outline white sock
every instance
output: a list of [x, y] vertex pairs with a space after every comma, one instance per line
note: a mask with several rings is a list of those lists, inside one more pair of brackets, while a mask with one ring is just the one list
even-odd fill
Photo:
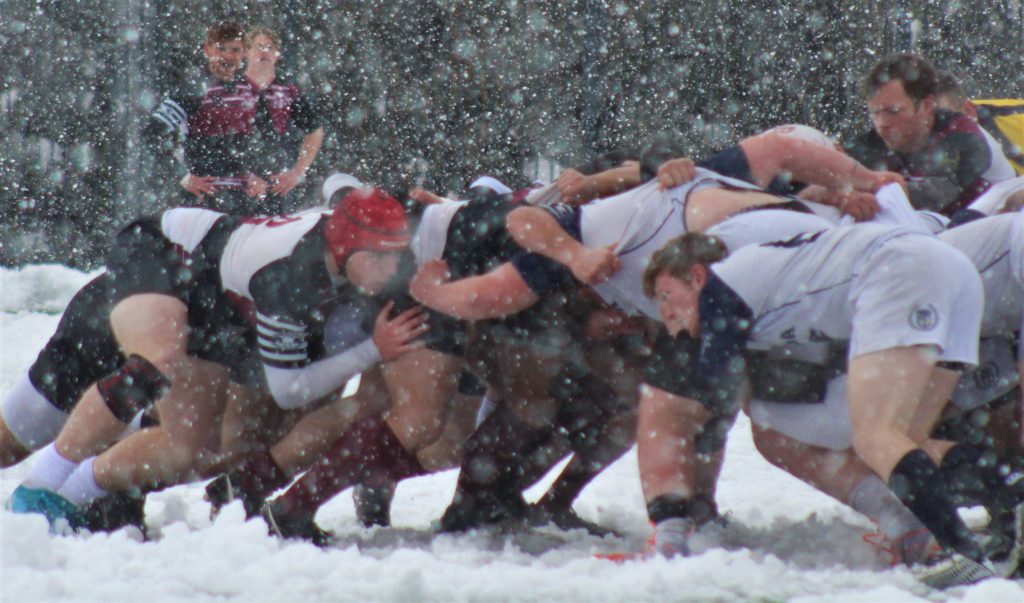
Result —
[[879, 528], [890, 540], [895, 541], [909, 532], [925, 528], [920, 520], [907, 508], [902, 503], [886, 484], [878, 476], [869, 476], [861, 481], [856, 487], [850, 497], [850, 506], [854, 509], [870, 518], [878, 524]]
[[38, 452], [37, 459], [22, 483], [26, 488], [41, 489], [56, 492], [62, 486], [78, 465], [78, 463], [67, 459], [57, 451], [55, 444], [51, 443]]
[[93, 472], [93, 465], [96, 457], [90, 457], [78, 466], [57, 493], [75, 505], [81, 506], [110, 494], [96, 483]]
[[674, 517], [660, 521], [655, 527], [655, 533], [654, 552], [664, 557], [687, 556], [690, 552], [688, 541], [695, 528], [694, 520], [688, 518]]

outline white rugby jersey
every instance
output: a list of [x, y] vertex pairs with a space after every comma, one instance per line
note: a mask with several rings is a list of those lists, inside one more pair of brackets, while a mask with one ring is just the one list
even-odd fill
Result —
[[331, 211], [325, 208], [315, 208], [291, 215], [248, 219], [234, 230], [225, 246], [220, 266], [223, 289], [250, 300], [254, 299], [249, 285], [253, 275], [268, 265], [291, 255], [300, 241], [316, 227], [320, 221], [331, 216]]
[[[597, 248], [615, 244], [615, 250], [622, 262], [622, 269], [606, 281], [593, 287], [604, 300], [632, 314], [644, 314], [655, 319], [659, 317], [655, 302], [644, 295], [642, 289], [642, 275], [652, 255], [668, 241], [685, 233], [685, 206], [690, 193], [711, 188], [725, 188], [765, 192], [754, 185], [698, 167], [694, 180], [668, 190], [662, 190], [656, 181], [617, 195], [588, 204], [580, 208], [581, 241], [586, 247]], [[798, 233], [829, 227], [827, 222], [810, 214], [783, 210], [760, 210], [737, 214], [712, 229], [731, 250], [747, 244], [788, 238]]]
[[194, 252], [216, 222], [226, 215], [212, 210], [197, 208], [175, 208], [164, 212], [161, 216], [160, 223], [161, 230], [170, 241], [190, 253]]
[[924, 236], [913, 230], [882, 225], [866, 224], [812, 233], [803, 233], [787, 241], [743, 247], [712, 267], [713, 271], [748, 304], [755, 317], [749, 347], [764, 350], [794, 342], [803, 343], [849, 339], [852, 328], [852, 310], [849, 306], [849, 292], [866, 259], [884, 243], [897, 237]]
[[968, 206], [968, 209], [977, 211], [987, 215], [994, 215], [1003, 209], [1009, 197], [1015, 193], [1024, 190], [1024, 176], [1013, 178], [995, 184]]
[[410, 248], [416, 260], [418, 266], [428, 261], [441, 259], [445, 249], [449, 227], [456, 213], [461, 209], [466, 206], [467, 202], [446, 200], [441, 203], [433, 204], [429, 206], [424, 210], [410, 244]]
[[981, 337], [1006, 337], [1024, 329], [1024, 214], [1017, 213], [993, 216], [973, 221], [940, 234], [938, 238], [962, 251], [975, 265], [981, 276], [985, 292], [985, 301], [981, 329]]
[[997, 183], [1012, 179], [1016, 177], [1016, 172], [1006, 156], [1003, 148], [1000, 142], [995, 139], [985, 128], [978, 126], [987, 143], [990, 151], [991, 159], [989, 168], [980, 177], [991, 183]]

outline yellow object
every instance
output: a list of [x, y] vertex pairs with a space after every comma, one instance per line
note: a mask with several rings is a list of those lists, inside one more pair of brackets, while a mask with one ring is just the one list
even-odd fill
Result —
[[1004, 151], [1018, 175], [1024, 175], [1024, 99], [979, 99], [970, 101], [977, 107], [979, 124], [1003, 144]]

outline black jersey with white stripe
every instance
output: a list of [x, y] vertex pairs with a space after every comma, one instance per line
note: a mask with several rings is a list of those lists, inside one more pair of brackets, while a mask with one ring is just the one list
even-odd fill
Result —
[[225, 246], [220, 265], [222, 286], [236, 301], [256, 326], [260, 355], [266, 365], [281, 367], [302, 367], [322, 357], [325, 353], [323, 343], [324, 304], [336, 296], [337, 290], [325, 263], [322, 230], [330, 214], [323, 208], [291, 215], [245, 220], [232, 233]]

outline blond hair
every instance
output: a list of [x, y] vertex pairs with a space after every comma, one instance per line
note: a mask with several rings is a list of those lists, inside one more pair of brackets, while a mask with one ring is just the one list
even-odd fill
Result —
[[249, 29], [245, 34], [244, 39], [244, 43], [247, 48], [251, 47], [254, 41], [258, 37], [263, 36], [270, 39], [275, 49], [276, 50], [281, 51], [281, 43], [280, 39], [276, 33], [268, 27], [262, 26], [258, 26]]

